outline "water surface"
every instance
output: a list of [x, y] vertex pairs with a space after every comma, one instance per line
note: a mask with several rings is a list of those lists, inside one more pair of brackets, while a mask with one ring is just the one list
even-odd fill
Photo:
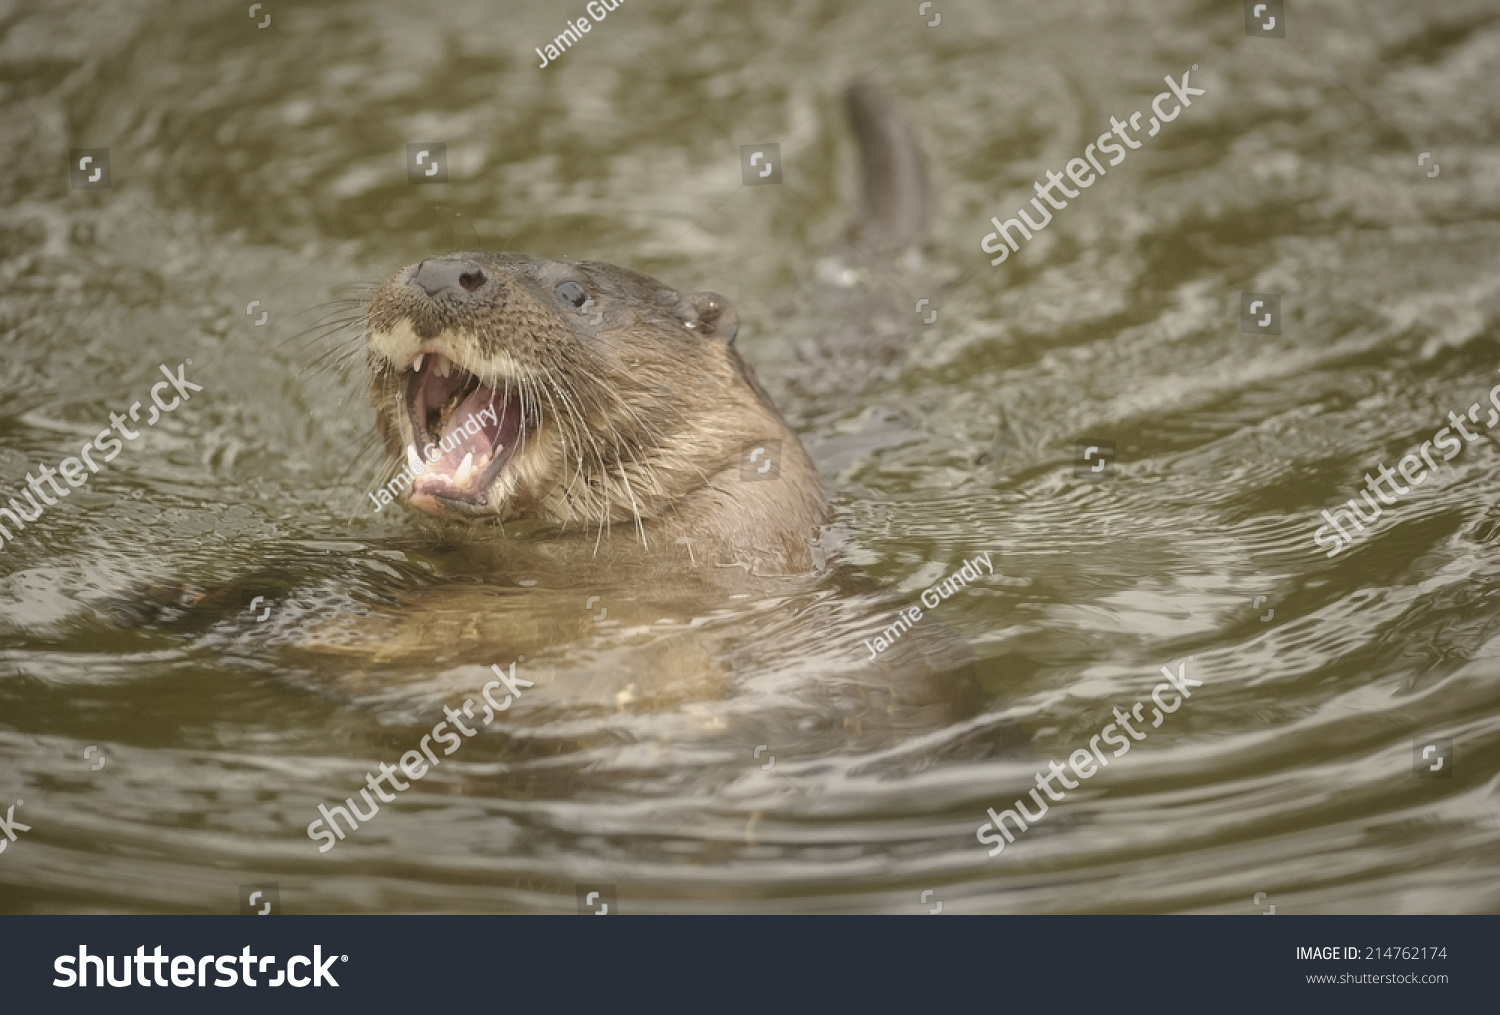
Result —
[[[202, 388], [0, 551], [0, 804], [32, 827], [0, 854], [0, 912], [236, 912], [239, 885], [276, 882], [285, 912], [574, 912], [576, 885], [615, 884], [620, 912], [927, 912], [926, 889], [951, 912], [1495, 912], [1500, 835], [1496, 432], [1483, 425], [1500, 364], [1499, 7], [1340, 2], [1293, 10], [1286, 40], [1248, 38], [1238, 3], [945, 4], [933, 29], [906, 3], [630, 3], [543, 70], [534, 52], [583, 9], [458, 1], [422, 14], [403, 2], [275, 4], [264, 30], [240, 6], [157, 2], [0, 5], [0, 116], [8, 142], [0, 198], [0, 490], [18, 495], [28, 469], [66, 458], [181, 363]], [[807, 580], [648, 579], [607, 555], [583, 571], [522, 538], [370, 508], [369, 410], [358, 379], [299, 338], [328, 304], [428, 254], [479, 247], [604, 260], [732, 298], [743, 321], [738, 341], [837, 492], [826, 567]], [[926, 267], [867, 280], [899, 313], [926, 297], [940, 316], [864, 324], [911, 334], [893, 355], [813, 368], [841, 313], [813, 278], [856, 208], [854, 152], [838, 96], [864, 74], [889, 92], [927, 148], [935, 203]], [[1199, 98], [996, 268], [979, 242], [1056, 170], [1192, 67]], [[521, 655], [522, 698], [336, 847], [320, 854], [306, 826], [405, 752]], [[1182, 664], [1202, 688], [992, 859], [975, 831], [1101, 730]], [[1312, 541], [1323, 509], [1339, 505], [1476, 403], [1475, 438], [1332, 559]], [[923, 614], [934, 655], [869, 673], [863, 645], [925, 589], [982, 551], [996, 572]], [[741, 187], [739, 145], [780, 143], [785, 184]], [[69, 189], [69, 150], [109, 148], [111, 190]], [[445, 143], [450, 183], [408, 184], [405, 145]], [[1280, 334], [1241, 331], [1241, 292], [1280, 294]], [[1451, 738], [1450, 778], [1413, 778], [1416, 743]], [[1075, 445], [1113, 441], [1118, 457], [1104, 479], [1075, 474]], [[139, 590], [187, 585], [197, 609], [152, 608]]]

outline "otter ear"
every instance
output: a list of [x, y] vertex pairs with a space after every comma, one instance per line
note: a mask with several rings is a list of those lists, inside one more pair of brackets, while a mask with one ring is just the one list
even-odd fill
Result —
[[726, 298], [714, 292], [702, 291], [687, 294], [677, 308], [677, 316], [683, 320], [686, 328], [702, 335], [719, 338], [726, 342], [732, 341], [736, 336], [739, 322], [737, 313]]

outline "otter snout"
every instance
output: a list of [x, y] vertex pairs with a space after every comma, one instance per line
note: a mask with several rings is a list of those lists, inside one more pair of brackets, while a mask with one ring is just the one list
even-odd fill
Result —
[[478, 291], [483, 287], [488, 278], [480, 265], [466, 258], [443, 257], [426, 259], [419, 263], [406, 284], [423, 290], [430, 298], [445, 295], [461, 295]]

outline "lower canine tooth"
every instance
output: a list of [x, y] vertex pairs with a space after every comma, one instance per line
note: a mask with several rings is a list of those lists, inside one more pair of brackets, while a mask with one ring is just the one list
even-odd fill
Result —
[[414, 445], [408, 445], [407, 452], [407, 459], [410, 469], [414, 472], [418, 472], [423, 471], [423, 465], [418, 456]]
[[471, 450], [466, 455], [454, 475], [455, 485], [462, 486], [466, 485], [473, 471], [473, 463], [474, 455]]

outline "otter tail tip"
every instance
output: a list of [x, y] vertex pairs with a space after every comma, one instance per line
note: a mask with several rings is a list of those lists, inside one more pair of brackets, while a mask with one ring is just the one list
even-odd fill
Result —
[[928, 214], [928, 185], [924, 154], [907, 125], [900, 119], [888, 98], [879, 88], [865, 81], [857, 81], [845, 91], [845, 107], [858, 144], [863, 184], [862, 212], [853, 229], [860, 244], [883, 249], [901, 249], [922, 242]]

